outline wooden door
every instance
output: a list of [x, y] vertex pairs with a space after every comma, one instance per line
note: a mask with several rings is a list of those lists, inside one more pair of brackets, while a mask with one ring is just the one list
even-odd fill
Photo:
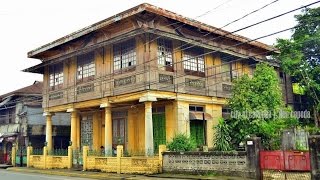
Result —
[[165, 113], [163, 112], [164, 113], [160, 113], [154, 114], [152, 115], [153, 123], [153, 133], [154, 147], [154, 151], [156, 154], [158, 153], [159, 145], [165, 145], [166, 143], [166, 124]]
[[113, 148], [116, 148], [117, 145], [123, 145], [124, 149], [125, 149], [126, 139], [126, 119], [124, 118], [116, 118], [118, 119], [113, 119], [112, 122], [113, 130], [112, 128], [113, 136]]

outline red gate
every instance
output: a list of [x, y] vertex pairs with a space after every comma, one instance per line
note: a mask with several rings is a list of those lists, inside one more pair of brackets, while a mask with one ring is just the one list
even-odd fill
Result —
[[280, 151], [260, 151], [260, 168], [264, 170], [272, 170], [291, 171], [310, 171], [310, 157], [309, 152], [301, 151], [282, 151], [278, 150]]

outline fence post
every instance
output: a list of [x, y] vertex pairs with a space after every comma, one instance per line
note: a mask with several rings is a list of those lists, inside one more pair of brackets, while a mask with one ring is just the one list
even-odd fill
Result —
[[73, 158], [72, 155], [72, 146], [68, 146], [68, 169], [71, 169], [72, 167]]
[[15, 144], [12, 148], [11, 153], [11, 162], [13, 166], [16, 166], [16, 146]]
[[311, 174], [311, 178], [312, 180], [316, 180], [320, 179], [320, 135], [313, 135], [308, 137], [309, 150], [310, 154], [310, 160]]
[[27, 148], [27, 167], [31, 167], [30, 164], [30, 160], [31, 162], [30, 157], [31, 153], [32, 155], [32, 148], [33, 147], [29, 146]]
[[118, 145], [117, 148], [117, 173], [120, 174], [121, 172], [121, 158], [123, 155], [123, 146], [122, 145]]
[[247, 157], [248, 167], [251, 171], [255, 172], [254, 175], [254, 179], [261, 180], [262, 180], [262, 176], [260, 166], [260, 156], [261, 142], [261, 138], [259, 137], [253, 137], [246, 140], [246, 145]]
[[87, 159], [89, 147], [87, 146], [83, 146], [83, 170], [86, 171], [87, 169]]
[[162, 153], [166, 151], [166, 145], [159, 145], [159, 173], [162, 173], [163, 169], [162, 170], [163, 166], [163, 157]]
[[48, 154], [47, 150], [47, 146], [44, 146], [43, 149], [43, 157], [44, 165], [43, 166], [45, 170], [47, 167], [47, 154]]

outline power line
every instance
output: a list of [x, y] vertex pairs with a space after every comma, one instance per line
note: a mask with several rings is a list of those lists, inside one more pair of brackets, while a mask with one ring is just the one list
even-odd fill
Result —
[[[298, 26], [293, 26], [295, 27], [285, 29], [280, 31], [278, 31], [274, 33], [269, 34], [258, 38], [256, 38], [252, 40], [250, 40], [247, 42], [237, 43], [239, 44], [234, 45], [234, 47], [238, 46], [242, 44], [248, 43], [249, 41], [253, 41], [263, 38], [279, 33], [292, 29]], [[137, 75], [142, 74], [148, 71], [148, 69], [144, 69], [146, 70], [142, 70], [142, 72], [140, 72], [133, 74], [128, 74], [131, 75]], [[214, 52], [217, 52], [215, 51], [209, 51], [209, 52], [199, 55], [200, 56], [207, 55], [205, 54], [210, 54]], [[181, 76], [175, 77], [175, 79], [181, 77], [185, 76], [188, 74], [184, 74]], [[141, 87], [137, 87], [134, 89], [137, 89], [145, 86], [145, 84], [144, 83]], [[179, 62], [175, 62], [177, 63], [180, 63], [184, 61], [187, 61], [188, 59], [184, 60], [183, 60]], [[149, 85], [154, 85], [152, 84], [157, 83], [159, 82], [154, 82], [154, 83], [150, 82], [152, 83], [149, 83]], [[206, 70], [210, 68], [213, 68], [211, 67], [207, 68], [206, 69]], [[87, 83], [91, 83], [93, 82], [89, 82]], [[233, 47], [232, 45], [231, 47]], [[76, 84], [75, 86], [77, 86]], [[74, 87], [73, 85], [72, 87]], [[112, 82], [112, 79], [111, 80]]]
[[[226, 73], [230, 73], [230, 71], [226, 71], [224, 72], [217, 73], [210, 75], [212, 76], [203, 77], [198, 78], [201, 79], [214, 76], [220, 75]], [[246, 58], [239, 58], [231, 62], [224, 63], [224, 64], [216, 65], [215, 64], [215, 68], [216, 68], [225, 64], [230, 64], [230, 63], [235, 62]], [[216, 84], [225, 82], [226, 81], [218, 81], [220, 82], [216, 82], [215, 84], [208, 85], [205, 87], [216, 85]], [[232, 69], [232, 71], [237, 71], [242, 69], [244, 68], [240, 68], [236, 69]], [[21, 100], [19, 101], [17, 102], [27, 102], [29, 101]], [[299, 44], [307, 42], [305, 40], [304, 42], [300, 42]], [[179, 83], [177, 84], [176, 85], [182, 84], [186, 84], [184, 83]], [[315, 39], [309, 39], [308, 41], [311, 41]], [[218, 92], [224, 92], [222, 91], [215, 91]], [[1, 108], [3, 109], [0, 109], [1, 110], [5, 109], [6, 108]], [[14, 107], [16, 106], [11, 106], [11, 108]], [[35, 102], [35, 101], [31, 101], [31, 102]], [[36, 101], [36, 102], [40, 102], [38, 101]], [[251, 66], [253, 65], [248, 65]], [[19, 98], [22, 99], [24, 98]], [[33, 98], [28, 98], [31, 99]], [[38, 113], [41, 114], [43, 113]], [[197, 80], [196, 78], [195, 80]], [[164, 86], [163, 88], [165, 88]], [[174, 97], [173, 95], [172, 97]]]

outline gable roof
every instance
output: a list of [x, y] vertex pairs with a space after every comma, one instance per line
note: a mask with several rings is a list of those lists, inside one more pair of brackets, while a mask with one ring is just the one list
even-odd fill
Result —
[[[196, 27], [200, 29], [220, 35], [242, 42], [246, 42], [251, 39], [238, 35], [229, 33], [230, 32], [211, 26], [175, 13], [162, 8], [157, 7], [147, 3], [144, 3], [137, 6], [122, 12], [103, 20], [81, 29], [47, 44], [28, 52], [28, 58], [36, 58], [38, 54], [55, 47], [71, 41], [75, 39], [85, 35], [119, 21], [119, 20], [135, 15], [144, 11], [150, 12], [156, 14], [181, 22], [188, 25]], [[257, 41], [253, 41], [248, 43], [248, 44], [270, 51], [275, 49], [271, 46]]]
[[31, 85], [17, 90], [1, 95], [0, 96], [0, 100], [4, 100], [2, 99], [9, 97], [7, 96], [22, 95], [42, 95], [42, 93], [43, 83], [38, 81], [36, 81]]

